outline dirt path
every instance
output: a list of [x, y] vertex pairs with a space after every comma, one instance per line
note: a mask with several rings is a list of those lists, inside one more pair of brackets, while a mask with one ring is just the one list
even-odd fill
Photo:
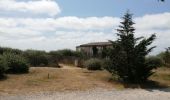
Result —
[[65, 92], [56, 92], [51, 93], [49, 92], [36, 94], [30, 95], [22, 95], [12, 96], [4, 97], [0, 97], [0, 100], [170, 100], [170, 90], [163, 90], [165, 89], [159, 90], [150, 89], [152, 90], [135, 89], [117, 90], [110, 90], [98, 89], [94, 89], [96, 90], [87, 91], [83, 91]]
[[59, 65], [63, 67], [60, 69], [68, 69], [77, 70], [77, 69], [81, 70], [83, 68], [76, 67], [72, 65], [73, 66], [69, 65], [61, 64]]

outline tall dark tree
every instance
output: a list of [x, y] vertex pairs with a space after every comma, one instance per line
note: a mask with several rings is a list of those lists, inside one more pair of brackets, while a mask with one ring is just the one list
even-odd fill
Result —
[[149, 76], [152, 75], [151, 69], [156, 68], [156, 67], [149, 64], [150, 63], [145, 61], [145, 56], [155, 47], [147, 48], [153, 41], [156, 37], [154, 34], [149, 37], [150, 38], [145, 38], [141, 37], [137, 38], [134, 37], [135, 28], [133, 27], [134, 23], [132, 20], [132, 13], [131, 15], [128, 11], [124, 16], [122, 22], [120, 22], [121, 24], [117, 30], [119, 32], [117, 33], [118, 39], [115, 41], [111, 41], [113, 46], [112, 50], [110, 50], [109, 56], [112, 63], [112, 65], [106, 68], [107, 70], [113, 74], [117, 74], [122, 81], [134, 83], [138, 83], [146, 81]]

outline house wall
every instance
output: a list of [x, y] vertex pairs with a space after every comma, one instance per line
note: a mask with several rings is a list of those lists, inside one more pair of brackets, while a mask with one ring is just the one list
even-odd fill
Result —
[[[76, 50], [80, 52], [84, 52], [87, 56], [93, 56], [93, 47], [95, 46], [87, 46], [85, 47], [77, 47]], [[111, 48], [113, 46], [96, 46], [97, 50], [98, 48], [98, 53], [102, 53], [102, 50], [105, 48]]]
[[77, 51], [82, 52], [84, 52], [86, 55], [91, 56], [93, 55], [93, 52], [92, 47], [79, 47], [78, 46]]

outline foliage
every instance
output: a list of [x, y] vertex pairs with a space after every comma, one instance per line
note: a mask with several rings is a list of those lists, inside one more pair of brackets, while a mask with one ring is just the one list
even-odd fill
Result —
[[51, 60], [50, 61], [58, 62], [68, 64], [75, 64], [75, 60], [78, 59], [82, 59], [83, 58], [84, 60], [85, 56], [82, 52], [79, 52], [67, 49], [63, 49], [63, 50], [54, 51], [50, 51], [48, 54], [51, 56]]
[[3, 78], [5, 73], [8, 69], [7, 62], [4, 60], [2, 55], [0, 55], [0, 79]]
[[62, 54], [57, 51], [50, 51], [49, 54], [51, 58], [52, 59], [56, 61], [58, 61], [62, 59]]
[[146, 58], [146, 63], [149, 63], [150, 66], [154, 67], [157, 66], [155, 67], [159, 67], [163, 66], [163, 62], [162, 59], [156, 56], [150, 56]]
[[63, 57], [67, 57], [69, 56], [76, 57], [81, 57], [82, 56], [81, 52], [74, 51], [69, 49], [62, 49], [64, 50], [60, 50], [56, 51]]
[[28, 50], [26, 51], [25, 51], [23, 55], [28, 61], [31, 66], [44, 66], [48, 65], [48, 56], [46, 52], [44, 51], [32, 50]]
[[[103, 59], [102, 64], [102, 68], [107, 69], [105, 70], [111, 71], [107, 68], [111, 68], [112, 64], [112, 61], [109, 59]], [[111, 72], [110, 72], [110, 73], [114, 74]]]
[[120, 26], [119, 27], [117, 35], [119, 38], [115, 41], [111, 41], [113, 46], [112, 50], [110, 50], [109, 55], [108, 55], [113, 65], [106, 69], [112, 73], [116, 73], [119, 77], [119, 79], [125, 82], [136, 83], [140, 83], [146, 81], [149, 76], [153, 74], [152, 71], [152, 69], [156, 68], [156, 66], [151, 66], [150, 63], [146, 63], [145, 58], [146, 55], [150, 52], [156, 47], [146, 48], [152, 43], [156, 36], [154, 34], [152, 35], [148, 38], [138, 37], [140, 38], [135, 38], [134, 35], [135, 28], [133, 26], [134, 22], [132, 20], [132, 13], [131, 15], [128, 11], [124, 16]]
[[170, 66], [170, 48], [167, 48], [165, 52], [164, 51], [163, 59], [166, 66]]
[[7, 71], [7, 73], [17, 73], [15, 74], [24, 73], [28, 73], [29, 71], [29, 66], [28, 66], [26, 61], [25, 58], [22, 57], [22, 56], [14, 54], [15, 53], [5, 52], [7, 53], [3, 53], [2, 58], [3, 63], [9, 68]]
[[85, 60], [84, 66], [87, 67], [88, 70], [101, 70], [102, 68], [102, 64], [101, 60], [100, 60], [96, 58], [92, 58], [90, 59], [86, 61]]
[[0, 54], [2, 54], [6, 52], [10, 52], [16, 54], [22, 54], [22, 51], [18, 49], [9, 48], [5, 47], [0, 47]]
[[46, 56], [48, 61], [48, 65], [45, 66], [51, 67], [60, 68], [59, 64], [58, 63], [59, 59], [58, 61], [58, 56], [54, 54], [47, 54]]
[[170, 47], [165, 49], [167, 50], [164, 52], [159, 53], [157, 56], [157, 57], [161, 58], [165, 67], [170, 67]]

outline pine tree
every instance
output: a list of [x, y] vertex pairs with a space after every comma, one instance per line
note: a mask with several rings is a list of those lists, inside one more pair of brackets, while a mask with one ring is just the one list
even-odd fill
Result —
[[134, 36], [135, 28], [132, 26], [135, 24], [132, 20], [132, 13], [131, 15], [128, 11], [124, 16], [120, 26], [119, 25], [119, 29], [117, 29], [118, 33], [117, 32], [118, 39], [115, 41], [111, 41], [113, 46], [112, 50], [110, 50], [109, 56], [112, 63], [112, 65], [107, 68], [106, 69], [113, 74], [117, 74], [122, 81], [127, 82], [136, 83], [140, 83], [146, 81], [149, 76], [152, 75], [151, 69], [155, 68], [157, 67], [149, 65], [149, 62], [146, 62], [145, 57], [155, 46], [150, 48], [147, 48], [153, 41], [156, 37], [154, 34], [152, 35], [148, 38], [147, 39], [142, 37], [136, 38]]

